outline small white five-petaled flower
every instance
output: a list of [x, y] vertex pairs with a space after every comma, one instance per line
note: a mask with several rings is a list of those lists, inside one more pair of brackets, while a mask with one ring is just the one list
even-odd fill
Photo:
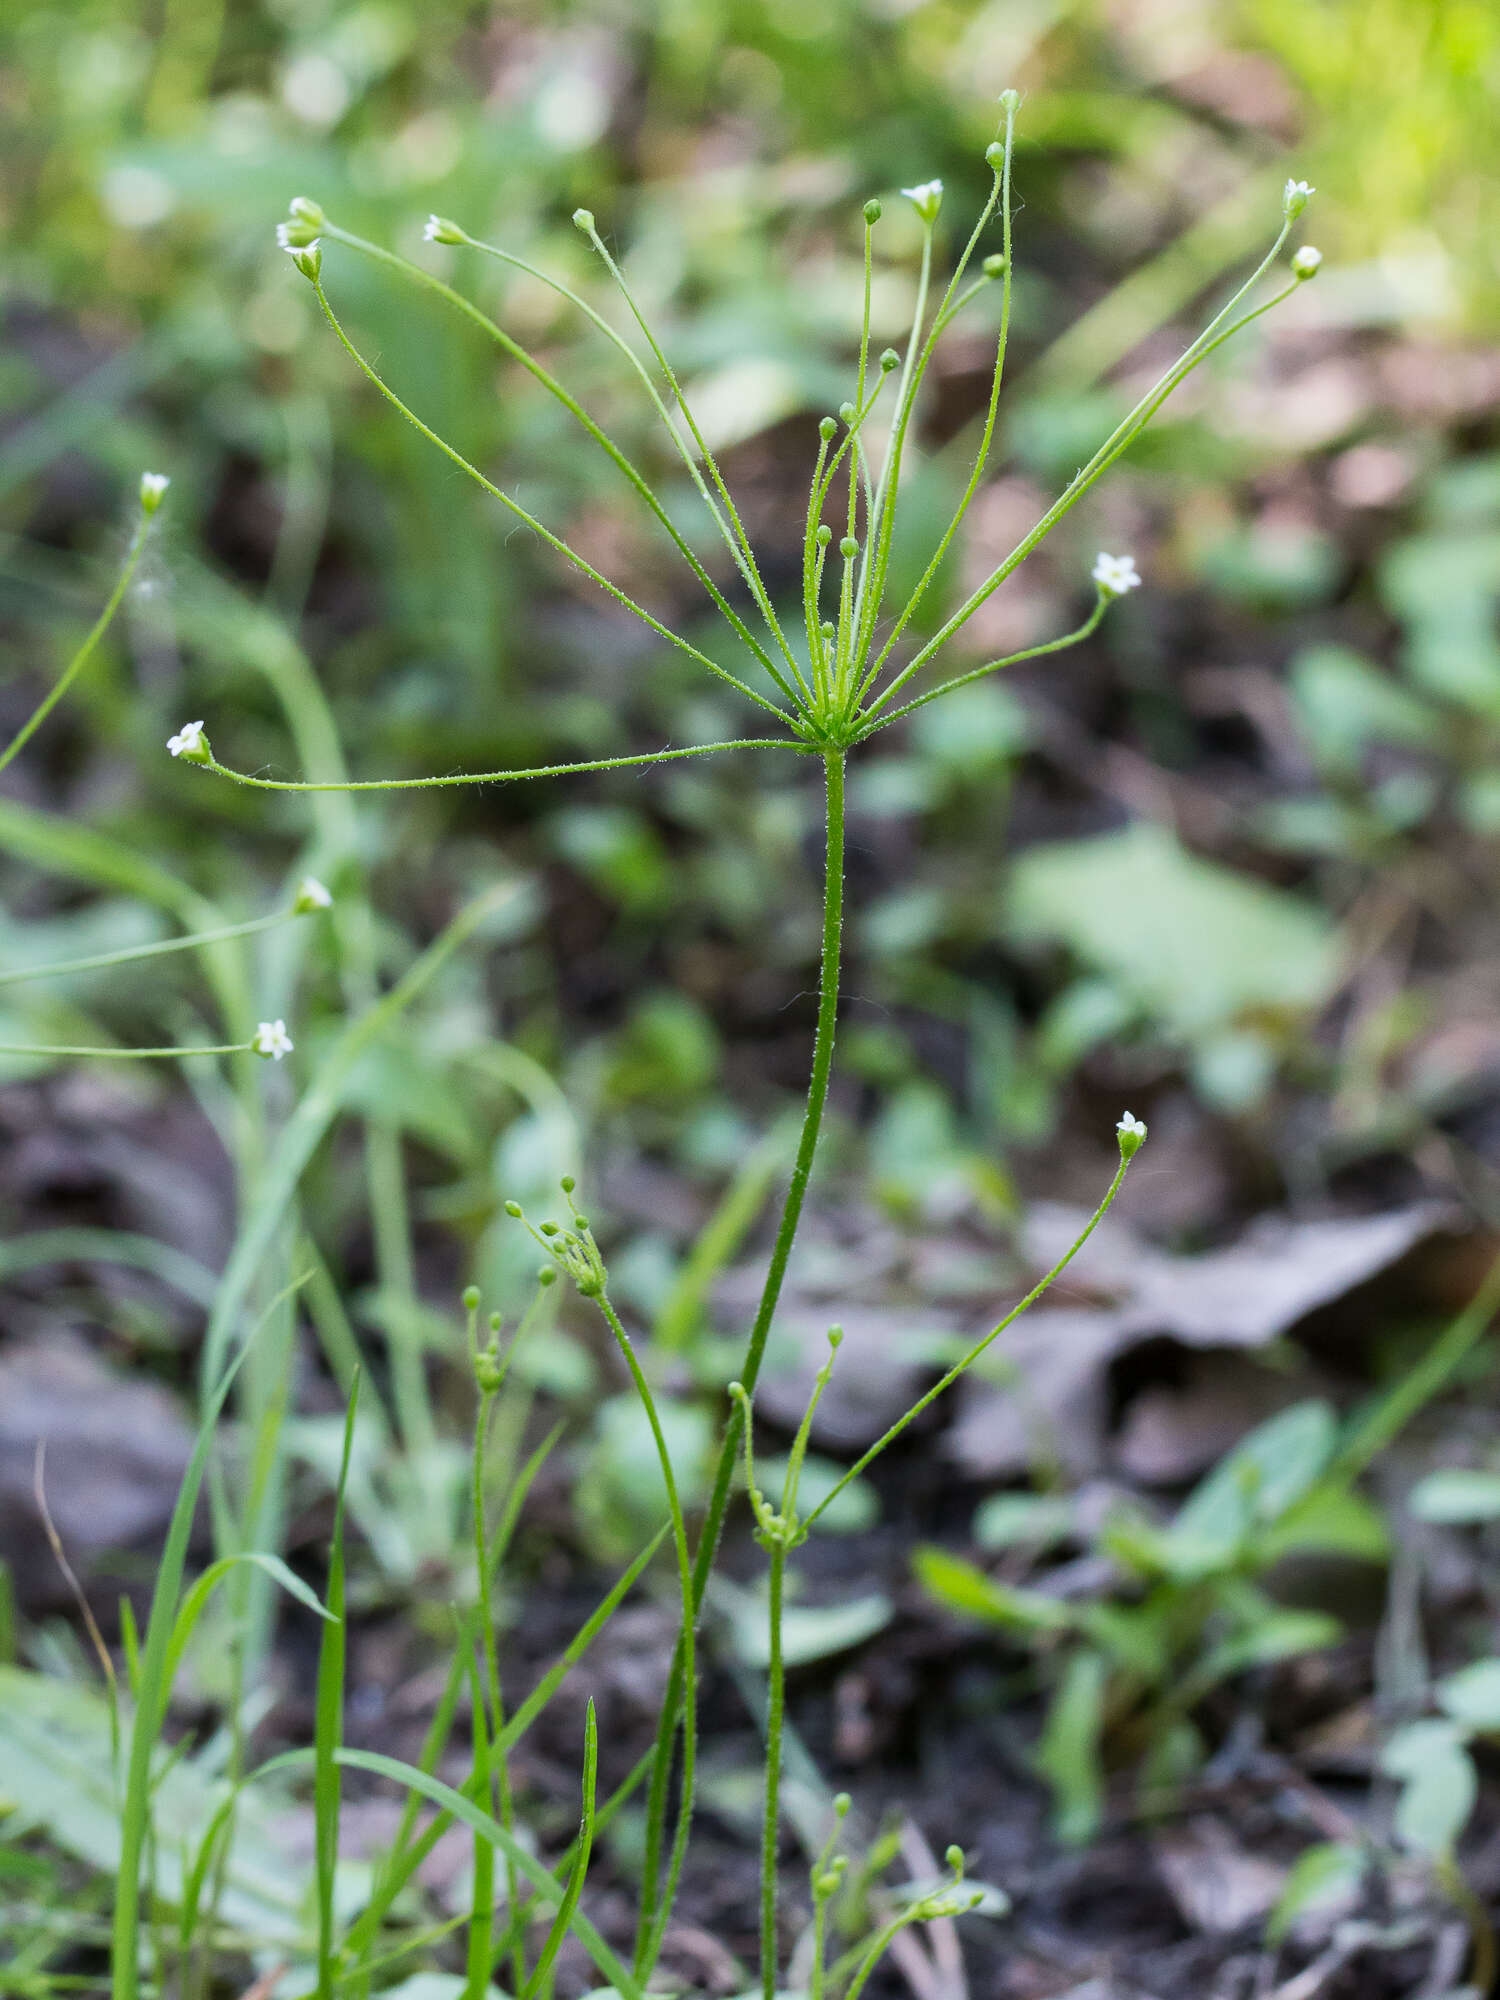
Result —
[[939, 178], [900, 190], [901, 194], [911, 202], [922, 220], [929, 223], [935, 220], [939, 212], [943, 196], [943, 183]]
[[1147, 1125], [1127, 1110], [1118, 1122], [1116, 1130], [1122, 1159], [1130, 1160], [1147, 1138]]
[[152, 515], [157, 511], [170, 484], [169, 475], [153, 472], [142, 472], [139, 485], [139, 498], [141, 507], [146, 514]]
[[1107, 596], [1118, 597], [1138, 587], [1142, 580], [1137, 570], [1134, 558], [1128, 555], [1115, 556], [1100, 551], [1091, 572], [1091, 578]]
[[279, 1018], [274, 1021], [263, 1021], [258, 1025], [251, 1044], [253, 1051], [263, 1057], [279, 1061], [294, 1048], [293, 1042], [286, 1030], [284, 1020]]
[[1306, 245], [1298, 249], [1291, 261], [1291, 267], [1294, 277], [1301, 282], [1314, 276], [1320, 267], [1323, 260], [1323, 253], [1314, 246]]
[[295, 894], [293, 908], [296, 913], [301, 914], [328, 908], [332, 905], [333, 899], [331, 892], [320, 880], [310, 874], [304, 876], [299, 883]]
[[209, 754], [209, 746], [203, 731], [204, 725], [201, 719], [186, 724], [176, 733], [168, 739], [167, 748], [173, 758], [184, 758], [196, 762], [206, 761]]

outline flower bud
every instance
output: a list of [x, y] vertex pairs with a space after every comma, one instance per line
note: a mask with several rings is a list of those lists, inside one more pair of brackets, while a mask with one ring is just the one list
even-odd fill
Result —
[[855, 537], [847, 535], [840, 540], [840, 554], [845, 561], [852, 561], [857, 554], [859, 545]]
[[1294, 278], [1300, 282], [1306, 281], [1314, 276], [1322, 265], [1323, 253], [1314, 246], [1305, 245], [1296, 252], [1291, 261], [1291, 267]]
[[316, 231], [321, 231], [326, 225], [326, 216], [320, 204], [313, 198], [298, 196], [293, 198], [289, 204], [289, 214], [295, 221], [309, 225]]
[[148, 516], [155, 515], [170, 484], [169, 475], [152, 472], [142, 472], [139, 484], [139, 499], [142, 510]]
[[945, 1863], [956, 1871], [961, 1872], [965, 1865], [965, 1858], [963, 1850], [955, 1844], [950, 1844], [945, 1852]]
[[832, 528], [826, 523], [821, 523], [816, 532], [816, 540], [819, 547], [825, 549], [830, 545], [832, 537]]
[[511, 1218], [520, 1219], [523, 1214], [522, 1206], [514, 1200], [507, 1200], [504, 1204], [504, 1210]]
[[818, 425], [820, 439], [825, 443], [831, 442], [836, 433], [837, 427], [836, 420], [830, 416], [825, 416]]
[[878, 364], [882, 374], [888, 374], [900, 366], [900, 355], [894, 348], [886, 347], [879, 357]]
[[481, 1301], [481, 1292], [477, 1285], [471, 1284], [462, 1292], [462, 1304], [467, 1312], [477, 1312]]
[[994, 279], [1002, 276], [1008, 267], [1008, 257], [1003, 253], [992, 253], [982, 260], [981, 271], [986, 278]]
[[316, 285], [319, 281], [321, 270], [321, 248], [319, 242], [315, 240], [306, 246], [284, 245], [295, 266], [308, 281]]
[[996, 140], [990, 143], [986, 149], [985, 158], [987, 162], [997, 174], [1002, 170], [1005, 158], [1005, 149], [1002, 141]]
[[1283, 213], [1286, 220], [1293, 221], [1303, 213], [1311, 196], [1315, 193], [1316, 189], [1304, 181], [1288, 179], [1283, 190]]
[[429, 215], [423, 229], [424, 240], [451, 245], [460, 245], [466, 241], [466, 233], [456, 222], [433, 213]]
[[878, 199], [871, 198], [863, 205], [863, 214], [866, 224], [872, 226], [879, 221], [883, 212], [882, 206]]
[[856, 413], [856, 407], [854, 403], [847, 400], [839, 405], [838, 416], [846, 425], [852, 423]]
[[591, 234], [595, 228], [595, 218], [593, 212], [586, 208], [581, 207], [574, 211], [572, 219], [576, 227], [585, 234]]

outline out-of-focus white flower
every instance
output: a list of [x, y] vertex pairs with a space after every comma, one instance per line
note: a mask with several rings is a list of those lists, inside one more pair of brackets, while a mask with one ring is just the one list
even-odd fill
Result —
[[1309, 279], [1317, 273], [1323, 261], [1323, 253], [1314, 246], [1306, 245], [1298, 249], [1291, 261], [1291, 267], [1294, 277], [1301, 282]]
[[1115, 556], [1100, 551], [1091, 572], [1091, 578], [1107, 596], [1118, 597], [1140, 586], [1142, 580], [1137, 570], [1134, 558], [1128, 555]]
[[319, 880], [310, 874], [303, 877], [297, 887], [293, 905], [294, 912], [304, 914], [330, 907], [333, 901], [332, 892]]
[[1148, 1128], [1144, 1122], [1127, 1111], [1118, 1122], [1116, 1130], [1121, 1156], [1125, 1160], [1132, 1158], [1146, 1140]]
[[1311, 197], [1316, 191], [1314, 187], [1305, 181], [1288, 179], [1283, 190], [1283, 210], [1286, 220], [1295, 220], [1302, 213]]
[[208, 741], [204, 733], [204, 722], [200, 719], [186, 724], [176, 733], [168, 739], [167, 747], [172, 757], [185, 759], [190, 762], [205, 763], [209, 760], [210, 753]]
[[170, 484], [170, 476], [154, 472], [144, 472], [141, 476], [139, 486], [140, 505], [146, 514], [151, 515], [157, 511]]
[[940, 210], [944, 189], [941, 179], [934, 179], [927, 182], [899, 190], [901, 194], [912, 203], [919, 217], [926, 223], [934, 222]]
[[294, 1045], [286, 1030], [285, 1021], [279, 1018], [274, 1021], [263, 1021], [257, 1027], [251, 1046], [255, 1053], [265, 1058], [279, 1061], [292, 1050]]
[[456, 245], [466, 241], [466, 234], [456, 222], [435, 214], [430, 214], [424, 227], [423, 233], [425, 241]]

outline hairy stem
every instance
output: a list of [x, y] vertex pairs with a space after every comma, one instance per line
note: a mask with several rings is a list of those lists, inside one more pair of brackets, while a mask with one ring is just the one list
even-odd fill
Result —
[[[830, 750], [824, 753], [827, 811], [824, 905], [818, 1012], [811, 1073], [800, 1139], [764, 1284], [739, 1377], [748, 1395], [754, 1390], [799, 1224], [820, 1135], [833, 1059], [839, 984], [844, 898], [845, 800], [845, 752]], [[641, 1937], [660, 1936], [670, 1911], [656, 1907], [656, 1884], [676, 1730], [683, 1689], [684, 1640], [680, 1639], [659, 1721], [647, 1813], [646, 1867], [641, 1916]], [[741, 1414], [737, 1406], [732, 1412], [719, 1453], [693, 1568], [694, 1616], [703, 1602], [729, 1503], [739, 1451]], [[656, 1961], [654, 1950], [638, 1961], [644, 1983]]]

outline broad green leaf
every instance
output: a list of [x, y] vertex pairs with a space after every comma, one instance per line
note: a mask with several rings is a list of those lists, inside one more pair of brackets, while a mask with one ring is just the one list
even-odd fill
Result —
[[1015, 1631], [1037, 1634], [1067, 1630], [1076, 1623], [1075, 1613], [1058, 1599], [1004, 1585], [987, 1575], [982, 1569], [935, 1546], [927, 1545], [914, 1552], [913, 1565], [921, 1584], [946, 1609]]
[[1234, 1635], [1213, 1646], [1193, 1676], [1205, 1691], [1223, 1680], [1257, 1666], [1266, 1665], [1335, 1643], [1343, 1631], [1339, 1621], [1326, 1614], [1311, 1611], [1275, 1610], [1245, 1632]]
[[1337, 1421], [1330, 1404], [1309, 1400], [1283, 1412], [1256, 1428], [1215, 1468], [1185, 1502], [1167, 1535], [1168, 1557], [1174, 1573], [1186, 1577], [1205, 1575], [1232, 1560], [1257, 1523], [1272, 1524], [1306, 1493], [1330, 1462], [1337, 1442]]
[[1408, 1725], [1393, 1736], [1382, 1757], [1382, 1769], [1403, 1781], [1394, 1816], [1395, 1834], [1403, 1846], [1438, 1857], [1450, 1854], [1472, 1811], [1477, 1797], [1477, 1778], [1474, 1766], [1455, 1724], [1429, 1720]]
[[1408, 1498], [1408, 1510], [1418, 1519], [1432, 1523], [1459, 1525], [1481, 1523], [1500, 1518], [1500, 1474], [1469, 1468], [1444, 1468], [1431, 1473], [1417, 1484]]
[[1074, 1533], [1074, 1513], [1070, 1501], [1053, 1496], [1004, 1493], [992, 1496], [977, 1508], [971, 1530], [978, 1547], [991, 1550], [1023, 1545], [1044, 1549], [1068, 1539]]
[[1486, 1733], [1500, 1730], [1500, 1657], [1477, 1662], [1448, 1676], [1437, 1684], [1435, 1692], [1439, 1706], [1455, 1721], [1471, 1729]]
[[1103, 1813], [1104, 1776], [1099, 1752], [1109, 1667], [1101, 1655], [1085, 1649], [1072, 1655], [1050, 1707], [1036, 1758], [1037, 1768], [1052, 1787], [1055, 1803], [1054, 1824], [1058, 1839], [1069, 1845], [1082, 1845], [1096, 1833]]
[[1306, 1849], [1293, 1866], [1280, 1895], [1267, 1921], [1266, 1942], [1273, 1949], [1282, 1944], [1303, 1915], [1336, 1904], [1342, 1904], [1357, 1896], [1369, 1864], [1365, 1850], [1350, 1842], [1325, 1842]]
[[[120, 1810], [112, 1769], [108, 1703], [91, 1688], [14, 1668], [0, 1668], [0, 1806], [40, 1831], [60, 1849], [112, 1879], [120, 1868]], [[239, 1799], [220, 1909], [222, 1922], [243, 1937], [294, 1952], [304, 1947], [306, 1867], [286, 1849], [283, 1804], [246, 1792]], [[175, 1906], [183, 1887], [183, 1857], [195, 1852], [226, 1792], [222, 1780], [205, 1775], [190, 1756], [168, 1762], [153, 1786], [157, 1893], [168, 1906]]]
[[1390, 1540], [1383, 1514], [1355, 1490], [1331, 1481], [1316, 1485], [1255, 1539], [1255, 1552], [1262, 1564], [1269, 1564], [1288, 1554], [1313, 1551], [1341, 1555], [1373, 1562], [1383, 1562], [1389, 1554]]
[[1088, 967], [1107, 975], [1169, 1034], [1191, 1041], [1252, 1015], [1306, 1011], [1322, 1002], [1336, 973], [1337, 955], [1332, 926], [1317, 906], [1192, 855], [1158, 827], [1138, 825], [1099, 838], [1036, 847], [1020, 855], [1012, 870], [1007, 919], [1017, 937], [1061, 944]]

